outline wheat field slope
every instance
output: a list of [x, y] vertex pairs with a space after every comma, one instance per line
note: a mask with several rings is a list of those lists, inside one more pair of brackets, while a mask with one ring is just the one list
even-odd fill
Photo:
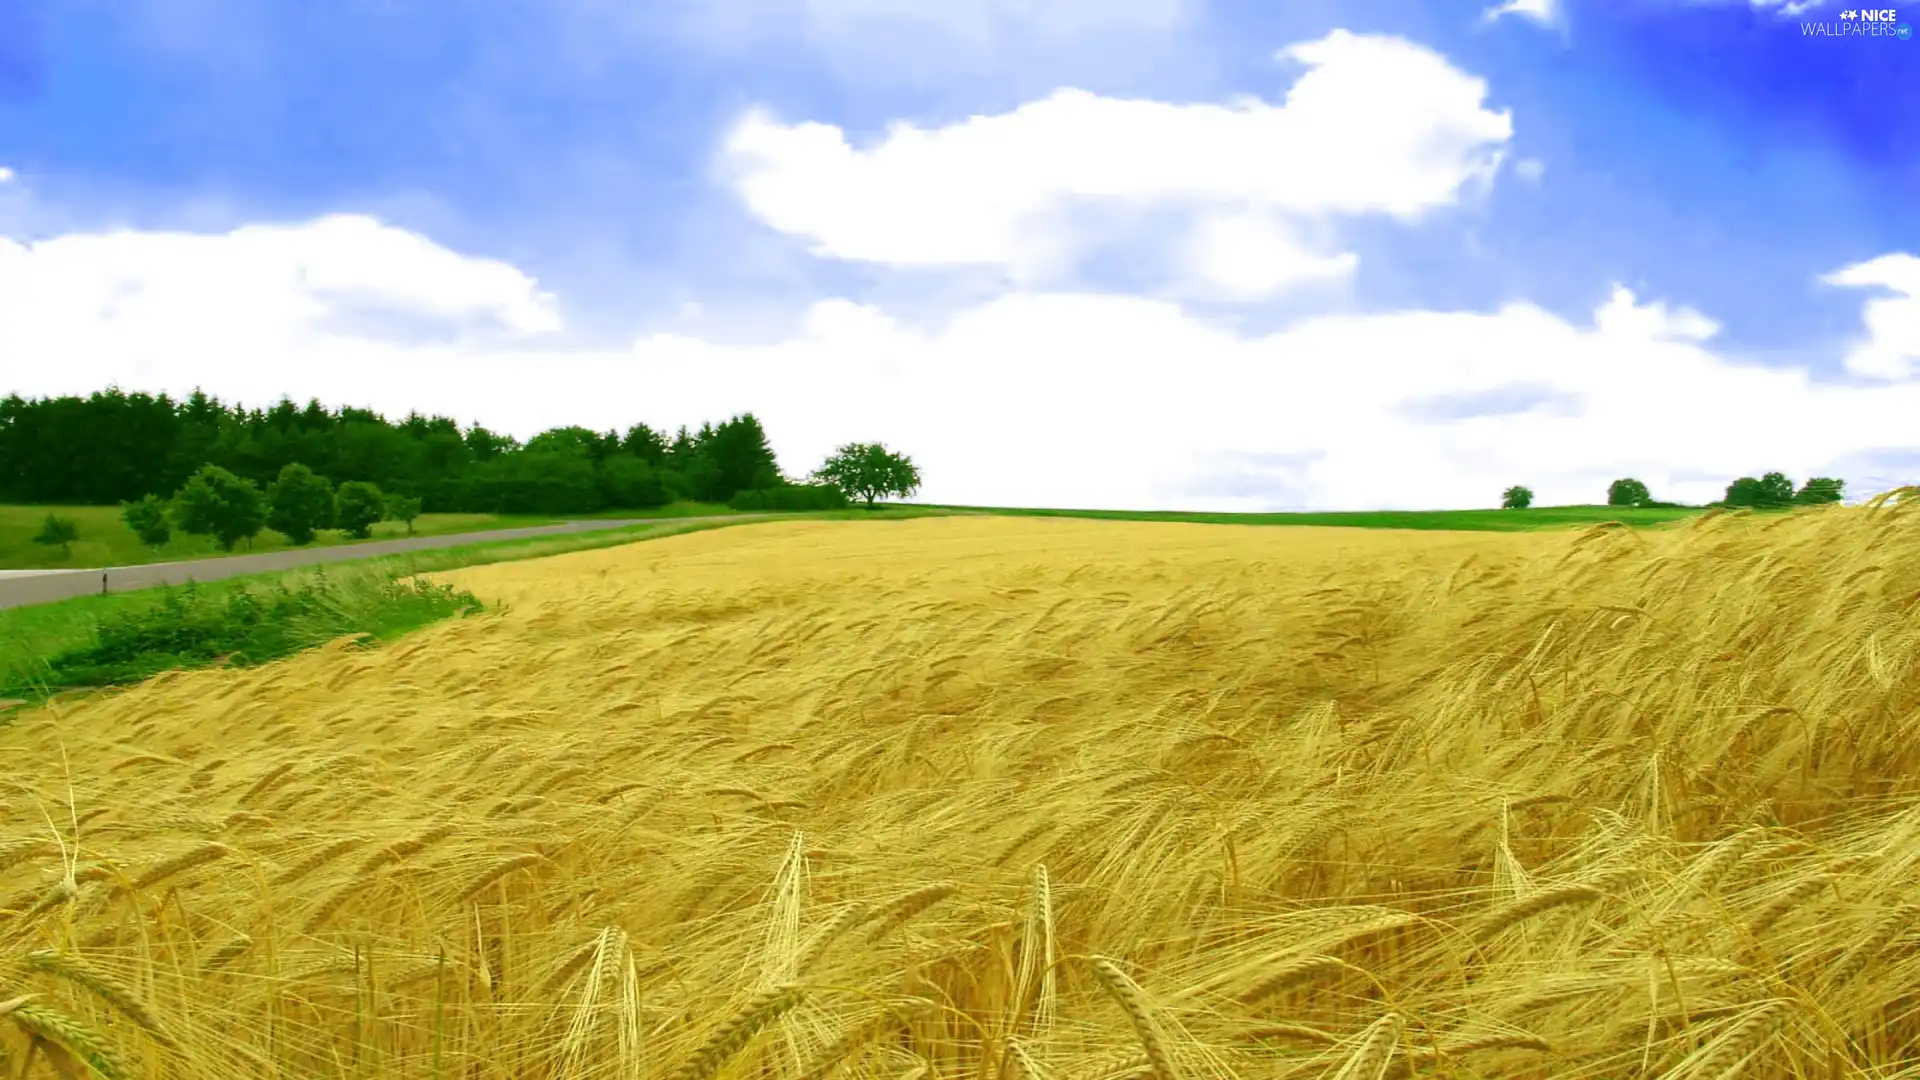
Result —
[[1227, 1077], [1920, 1077], [1920, 850], [1919, 509], [1892, 503], [1757, 520], [1716, 515], [1669, 531], [1469, 534], [972, 518], [767, 524], [440, 575], [506, 606], [371, 649], [344, 642], [260, 668], [198, 671], [29, 713], [0, 733], [0, 1075], [182, 1078], [640, 1078], [644, 1080], [1220, 1080]]

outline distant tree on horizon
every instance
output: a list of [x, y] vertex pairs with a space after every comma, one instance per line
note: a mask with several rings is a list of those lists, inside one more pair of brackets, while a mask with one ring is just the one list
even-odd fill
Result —
[[849, 498], [862, 500], [870, 510], [877, 498], [889, 496], [904, 497], [919, 489], [921, 478], [917, 468], [907, 456], [887, 450], [882, 443], [850, 443], [841, 447], [812, 474], [815, 480], [835, 486]]
[[1813, 505], [1842, 502], [1845, 480], [1833, 478], [1817, 477], [1808, 479], [1794, 497], [1794, 502], [1805, 505]]
[[1793, 503], [1795, 494], [1792, 482], [1781, 472], [1769, 472], [1758, 478], [1747, 476], [1738, 478], [1729, 484], [1725, 494], [1724, 505], [1737, 508], [1769, 508], [1786, 506]]
[[1525, 486], [1516, 485], [1510, 487], [1503, 492], [1502, 501], [1502, 509], [1524, 509], [1530, 507], [1535, 494]]
[[1613, 481], [1608, 490], [1607, 505], [1611, 506], [1634, 507], [1645, 506], [1652, 501], [1650, 491], [1642, 481], [1632, 478], [1624, 478]]

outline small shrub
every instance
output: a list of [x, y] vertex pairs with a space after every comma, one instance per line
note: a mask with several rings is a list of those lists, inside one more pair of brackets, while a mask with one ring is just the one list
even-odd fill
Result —
[[77, 523], [71, 518], [48, 514], [44, 519], [40, 529], [32, 538], [33, 543], [49, 546], [57, 545], [61, 547], [62, 558], [68, 558], [71, 554], [71, 544], [80, 539]]
[[154, 548], [165, 545], [172, 538], [167, 502], [158, 495], [148, 494], [139, 500], [122, 504], [121, 513], [122, 519], [135, 534], [143, 545]]
[[422, 500], [417, 497], [395, 494], [386, 496], [384, 511], [385, 519], [404, 523], [409, 535], [414, 533], [414, 522], [422, 512]]

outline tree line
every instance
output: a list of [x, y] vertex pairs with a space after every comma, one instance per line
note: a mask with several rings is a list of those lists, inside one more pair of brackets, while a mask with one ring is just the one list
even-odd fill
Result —
[[[1792, 481], [1782, 472], [1767, 472], [1761, 477], [1741, 477], [1730, 483], [1723, 498], [1708, 507], [1765, 509], [1839, 502], [1843, 499], [1844, 480], [1824, 477], [1810, 478], [1796, 490]], [[1638, 508], [1688, 508], [1683, 504], [1653, 500], [1646, 483], [1634, 478], [1621, 478], [1610, 483], [1606, 502], [1608, 506]], [[1532, 490], [1520, 484], [1506, 488], [1502, 496], [1502, 509], [1524, 509], [1530, 507], [1534, 496]]]
[[[348, 484], [367, 484], [386, 495], [418, 500], [419, 511], [550, 515], [655, 507], [679, 500], [751, 504], [754, 509], [820, 509], [843, 505], [876, 486], [842, 483], [865, 474], [846, 465], [818, 483], [791, 480], [780, 473], [762, 423], [750, 413], [668, 434], [637, 423], [623, 432], [565, 425], [542, 432], [523, 443], [477, 424], [463, 426], [450, 417], [412, 413], [394, 422], [371, 410], [282, 400], [267, 410], [231, 405], [198, 390], [183, 400], [114, 388], [85, 396], [0, 399], [0, 503], [107, 505], [175, 495], [208, 465], [263, 490], [283, 480], [283, 470], [296, 463], [346, 493]], [[909, 494], [919, 481], [884, 477], [874, 495]], [[835, 459], [858, 459], [866, 444], [852, 444]]]

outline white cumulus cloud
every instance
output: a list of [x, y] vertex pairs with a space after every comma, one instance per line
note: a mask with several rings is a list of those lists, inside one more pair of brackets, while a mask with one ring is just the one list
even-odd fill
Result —
[[1204, 215], [1192, 235], [1188, 252], [1193, 278], [1228, 298], [1254, 299], [1277, 294], [1309, 282], [1348, 277], [1359, 264], [1353, 253], [1317, 254], [1304, 245], [1281, 219], [1274, 216], [1241, 212]]
[[1796, 17], [1823, 5], [1824, 0], [1747, 0], [1751, 7], [1758, 10], [1772, 10], [1782, 17]]
[[93, 364], [146, 363], [159, 372], [186, 353], [246, 356], [263, 365], [324, 345], [327, 339], [364, 333], [369, 320], [385, 320], [376, 337], [392, 334], [394, 320], [437, 323], [443, 335], [471, 331], [527, 335], [553, 332], [561, 328], [556, 300], [515, 267], [496, 260], [463, 256], [413, 233], [362, 216], [336, 215], [297, 225], [253, 225], [222, 234], [126, 231], [65, 235], [29, 245], [0, 238], [0, 349], [9, 383], [19, 381], [18, 365], [56, 364], [82, 370]]
[[1907, 378], [1914, 373], [1914, 362], [1920, 359], [1920, 258], [1904, 253], [1894, 253], [1842, 268], [1822, 277], [1823, 283], [1840, 287], [1883, 289], [1896, 295], [1873, 298], [1865, 304], [1863, 318], [1869, 335], [1846, 356], [1846, 369], [1860, 375], [1891, 379]]
[[1543, 25], [1552, 25], [1559, 17], [1559, 6], [1557, 0], [1507, 0], [1484, 11], [1483, 19], [1490, 22], [1506, 16], [1515, 16], [1527, 19]]
[[[1283, 50], [1281, 57], [1306, 67], [1279, 105], [1248, 98], [1222, 104], [1181, 104], [1109, 97], [1066, 89], [1006, 113], [977, 116], [940, 128], [895, 125], [874, 146], [858, 147], [836, 126], [814, 122], [787, 123], [759, 109], [748, 113], [727, 138], [722, 159], [749, 211], [774, 229], [808, 240], [817, 255], [898, 266], [994, 265], [1030, 278], [1070, 259], [1078, 244], [1065, 211], [1077, 202], [1136, 208], [1312, 216], [1380, 214], [1406, 219], [1455, 202], [1466, 185], [1496, 172], [1513, 124], [1509, 112], [1488, 108], [1486, 82], [1453, 67], [1443, 56], [1404, 39], [1339, 32]], [[1247, 243], [1274, 250], [1276, 232]], [[1206, 218], [1202, 229], [1218, 229], [1219, 218]], [[1211, 251], [1219, 246], [1202, 237], [1195, 242]]]

